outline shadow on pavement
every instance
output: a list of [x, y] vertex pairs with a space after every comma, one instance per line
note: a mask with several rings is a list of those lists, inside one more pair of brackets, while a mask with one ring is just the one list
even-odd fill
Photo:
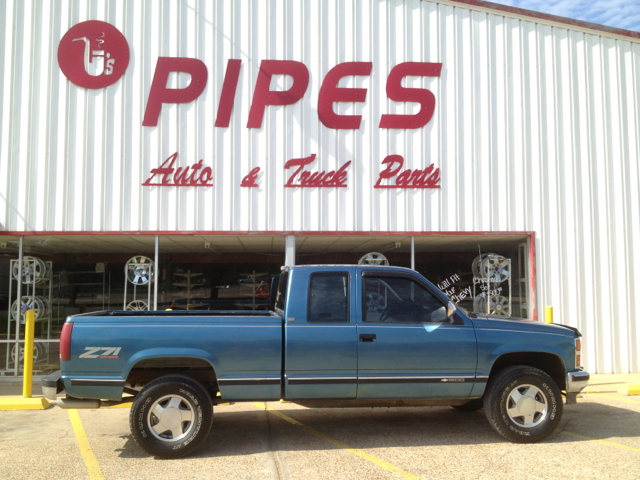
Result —
[[[380, 448], [397, 448], [421, 446], [438, 446], [495, 444], [508, 442], [491, 428], [482, 410], [477, 412], [461, 412], [449, 407], [431, 407], [379, 409], [356, 408], [350, 409], [279, 409], [272, 404], [278, 411], [319, 432], [357, 449]], [[212, 430], [207, 440], [190, 458], [207, 458], [256, 454], [279, 450], [294, 451], [339, 449], [340, 448], [264, 410], [224, 411], [222, 407], [215, 409]], [[560, 429], [581, 435], [602, 440], [625, 437], [632, 438], [640, 437], [640, 412], [594, 402], [584, 402], [564, 408]], [[117, 452], [121, 457], [138, 458], [148, 455], [136, 445], [130, 435], [125, 435], [126, 443]], [[543, 442], [553, 443], [589, 441], [557, 432]]]

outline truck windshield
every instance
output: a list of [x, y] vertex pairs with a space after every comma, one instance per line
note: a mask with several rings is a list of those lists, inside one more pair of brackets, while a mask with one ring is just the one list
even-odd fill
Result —
[[275, 308], [284, 311], [286, 304], [285, 305], [286, 297], [286, 290], [288, 282], [289, 271], [286, 270], [281, 274], [278, 285], [278, 289], [275, 304]]

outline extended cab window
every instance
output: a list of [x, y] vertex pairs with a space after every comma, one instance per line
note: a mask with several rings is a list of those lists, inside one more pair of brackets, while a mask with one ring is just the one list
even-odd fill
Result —
[[349, 321], [349, 314], [348, 310], [349, 302], [349, 274], [345, 272], [313, 273], [310, 278], [308, 300], [308, 309], [307, 322], [339, 323]]
[[279, 280], [277, 294], [275, 302], [275, 308], [279, 309], [284, 311], [286, 304], [285, 306], [287, 284], [288, 284], [289, 271], [285, 270], [281, 275]]
[[408, 278], [400, 277], [383, 277], [365, 276], [364, 281], [364, 321], [382, 323], [417, 323], [442, 322], [447, 320], [447, 308], [436, 296], [418, 283]]

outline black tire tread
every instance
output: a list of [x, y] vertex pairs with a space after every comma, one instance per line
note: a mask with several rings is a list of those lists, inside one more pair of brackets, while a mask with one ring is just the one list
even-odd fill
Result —
[[[505, 368], [490, 379], [484, 398], [483, 404], [486, 417], [492, 427], [502, 436], [508, 440], [515, 443], [533, 443], [538, 442], [546, 438], [554, 432], [561, 419], [563, 407], [561, 392], [551, 377], [543, 371], [533, 367], [527, 366], [519, 365]], [[499, 397], [503, 389], [510, 380], [524, 376], [530, 376], [535, 377], [548, 383], [555, 391], [557, 409], [556, 416], [551, 422], [553, 428], [548, 428], [546, 432], [531, 436], [524, 436], [516, 434], [509, 429], [505, 424], [500, 421], [499, 415], [496, 414], [496, 406], [499, 406]]]
[[[130, 412], [129, 419], [132, 436], [136, 444], [142, 449], [152, 455], [168, 459], [173, 458], [181, 458], [191, 453], [199, 447], [206, 439], [211, 428], [213, 417], [213, 405], [210, 396], [202, 384], [196, 380], [185, 375], [177, 374], [171, 374], [165, 376], [159, 377], [148, 383], [135, 398], [131, 407]], [[174, 385], [190, 388], [199, 393], [204, 402], [202, 411], [209, 410], [210, 412], [208, 425], [203, 424], [199, 435], [187, 446], [178, 450], [170, 451], [156, 448], [144, 439], [140, 437], [137, 429], [133, 427], [139, 404], [149, 391], [155, 386], [173, 382]]]

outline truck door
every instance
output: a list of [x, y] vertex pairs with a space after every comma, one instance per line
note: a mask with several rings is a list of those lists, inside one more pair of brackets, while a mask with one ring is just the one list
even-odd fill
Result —
[[321, 271], [312, 272], [306, 269], [291, 269], [285, 319], [285, 398], [290, 400], [299, 399], [347, 399], [356, 397], [357, 383], [357, 357], [358, 351], [355, 300], [351, 294], [351, 286], [355, 283], [356, 273], [355, 267], [322, 267]]
[[363, 312], [361, 321], [358, 325], [358, 398], [368, 399], [383, 398], [425, 398], [429, 397], [454, 398], [469, 396], [474, 382], [477, 360], [477, 346], [473, 326], [458, 316], [447, 317], [447, 304], [416, 275], [408, 273], [363, 270], [361, 298]]

